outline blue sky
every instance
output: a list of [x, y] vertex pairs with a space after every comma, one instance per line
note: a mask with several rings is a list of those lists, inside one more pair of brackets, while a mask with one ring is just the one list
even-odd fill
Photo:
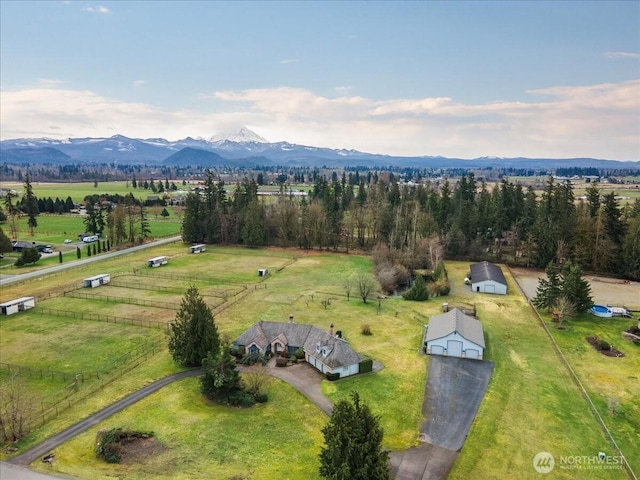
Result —
[[2, 138], [108, 136], [119, 133], [131, 137], [206, 137], [245, 125], [270, 141], [286, 140], [295, 143], [403, 155], [570, 157], [582, 156], [640, 161], [640, 2], [556, 2], [203, 2], [102, 2], [58, 1], [30, 2], [0, 1], [0, 134]]

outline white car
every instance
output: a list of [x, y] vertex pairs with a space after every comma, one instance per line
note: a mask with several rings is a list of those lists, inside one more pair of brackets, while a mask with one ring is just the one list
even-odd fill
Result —
[[65, 239], [64, 242], [65, 244], [69, 244], [73, 242], [72, 241], [71, 239]]

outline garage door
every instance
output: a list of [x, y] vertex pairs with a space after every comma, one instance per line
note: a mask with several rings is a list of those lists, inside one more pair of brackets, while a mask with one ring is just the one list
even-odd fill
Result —
[[449, 340], [447, 343], [447, 355], [450, 356], [461, 357], [462, 355], [462, 342], [458, 341]]
[[474, 359], [478, 359], [479, 355], [479, 351], [475, 349], [466, 349], [465, 352], [466, 358]]
[[442, 355], [444, 354], [444, 347], [440, 345], [432, 345], [431, 348], [431, 354]]
[[484, 291], [487, 293], [495, 293], [495, 285], [490, 283], [486, 283], [484, 287]]

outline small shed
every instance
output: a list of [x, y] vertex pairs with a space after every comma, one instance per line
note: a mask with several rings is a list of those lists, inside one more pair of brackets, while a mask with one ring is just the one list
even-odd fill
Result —
[[470, 279], [472, 292], [499, 294], [506, 295], [507, 293], [507, 282], [503, 273], [500, 267], [487, 261], [470, 265]]
[[148, 260], [147, 263], [149, 267], [158, 267], [164, 265], [168, 263], [168, 257], [166, 256], [160, 256]]
[[258, 269], [258, 276], [261, 277], [265, 277], [269, 275], [269, 270], [267, 269]]
[[110, 274], [100, 274], [95, 276], [83, 279], [83, 286], [89, 288], [93, 288], [110, 283]]
[[206, 245], [204, 244], [197, 244], [199, 245], [194, 245], [190, 247], [190, 253], [194, 254], [199, 253], [206, 251]]
[[448, 312], [431, 318], [424, 337], [425, 353], [434, 355], [453, 356], [463, 358], [482, 360], [485, 344], [482, 323], [455, 308]]
[[0, 310], [1, 314], [5, 315], [9, 315], [30, 309], [35, 307], [35, 297], [22, 297], [17, 299], [6, 302], [0, 304]]

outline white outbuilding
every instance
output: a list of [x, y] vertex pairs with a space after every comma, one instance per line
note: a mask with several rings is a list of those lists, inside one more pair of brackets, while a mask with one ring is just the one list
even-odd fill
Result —
[[482, 323], [455, 308], [446, 313], [432, 317], [429, 322], [424, 339], [425, 350], [427, 354], [449, 356], [472, 359], [482, 360], [485, 344]]
[[489, 262], [486, 261], [470, 265], [470, 279], [472, 290], [473, 292], [499, 294], [506, 295], [507, 293], [507, 282], [503, 273], [500, 267]]

